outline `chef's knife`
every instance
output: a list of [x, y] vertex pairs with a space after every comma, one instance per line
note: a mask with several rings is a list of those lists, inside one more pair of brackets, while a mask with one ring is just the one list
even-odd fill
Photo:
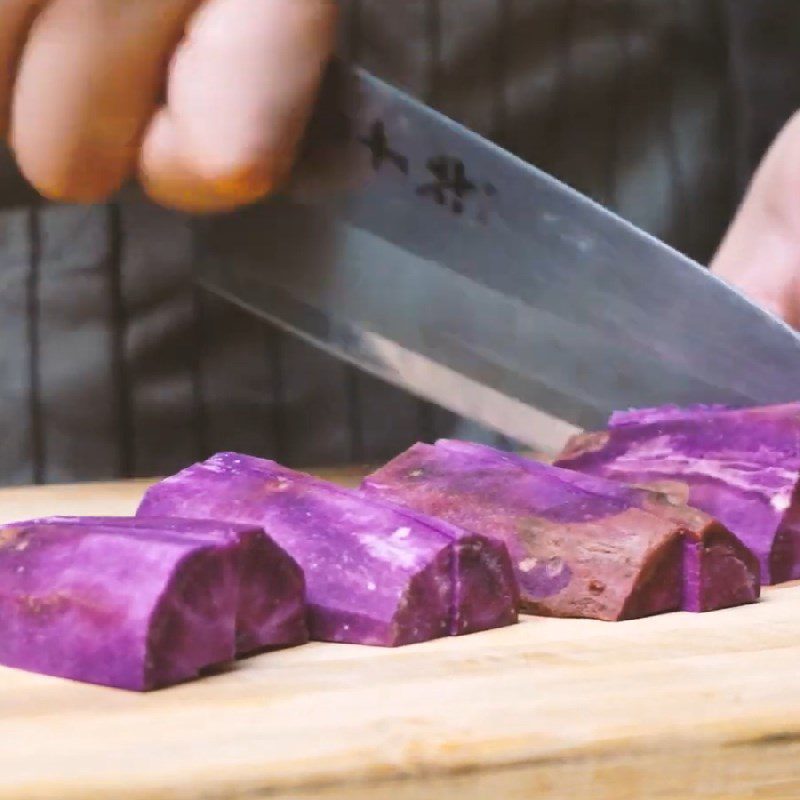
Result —
[[330, 70], [293, 183], [281, 198], [202, 225], [198, 249], [200, 277], [203, 285], [375, 375], [533, 447], [557, 448], [572, 429], [602, 426], [612, 410], [669, 403], [765, 404], [800, 399], [800, 339], [786, 325], [755, 307], [700, 266], [561, 183], [367, 73], [338, 64]]

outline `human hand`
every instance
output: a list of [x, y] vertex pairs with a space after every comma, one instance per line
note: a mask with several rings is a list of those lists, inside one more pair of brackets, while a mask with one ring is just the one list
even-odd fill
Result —
[[742, 205], [712, 263], [712, 271], [736, 287], [758, 304], [800, 329], [800, 111], [783, 129], [760, 166]]
[[288, 174], [334, 39], [337, 0], [0, 0], [0, 137], [7, 136], [23, 175], [48, 199], [91, 203], [105, 199], [137, 172], [145, 189], [156, 202], [189, 211], [203, 212], [227, 210], [256, 200], [272, 191]]

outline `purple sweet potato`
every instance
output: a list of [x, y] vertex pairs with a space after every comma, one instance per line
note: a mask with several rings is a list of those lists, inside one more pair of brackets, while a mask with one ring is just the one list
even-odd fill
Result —
[[0, 528], [0, 616], [4, 625], [0, 641], [0, 664], [30, 671], [129, 690], [147, 691], [195, 678], [202, 670], [234, 659], [237, 574], [235, 547], [228, 543], [217, 543], [154, 533], [132, 538], [106, 530], [53, 523], [23, 523]]
[[557, 465], [569, 469], [646, 486], [668, 484], [681, 490], [687, 503], [711, 515], [732, 531], [759, 560], [763, 583], [772, 584], [800, 578], [800, 501], [797, 494], [800, 481], [800, 404], [748, 409], [709, 407], [647, 409], [615, 414], [607, 431], [576, 436], [561, 455]]
[[358, 494], [263, 460], [227, 452], [193, 466], [149, 489], [138, 511], [139, 516], [172, 516], [220, 519], [262, 526], [300, 565], [305, 572], [312, 638], [319, 640], [393, 646], [510, 624], [516, 620], [516, 585], [507, 551], [498, 543], [380, 501], [365, 499]]
[[598, 498], [560, 480], [541, 480], [506, 457], [490, 458], [487, 449], [459, 445], [452, 449], [441, 443], [435, 446], [417, 445], [368, 478], [361, 489], [368, 494], [384, 497], [446, 520], [464, 528], [496, 537], [506, 544], [516, 567], [523, 608], [538, 614], [615, 619], [629, 618], [679, 608], [681, 600], [681, 540], [677, 527], [639, 509], [631, 509], [615, 497]]
[[[735, 577], [734, 585], [719, 590], [717, 576], [729, 546], [736, 548], [736, 538], [699, 512], [673, 505], [667, 497], [589, 476], [578, 475], [480, 445], [442, 441], [434, 445], [416, 445], [364, 481], [361, 490], [371, 496], [384, 497], [470, 530], [500, 539], [507, 545], [517, 570], [524, 608], [539, 614], [587, 617], [610, 620], [633, 618], [682, 608], [701, 610], [752, 601], [758, 592], [758, 581], [747, 567], [756, 567], [742, 546], [738, 545], [748, 563], [745, 569], [729, 568], [726, 575]], [[696, 566], [696, 575], [684, 575], [684, 561]], [[705, 558], [709, 546], [723, 543]]]
[[760, 566], [757, 559], [732, 532], [711, 516], [686, 504], [687, 496], [683, 486], [666, 482], [645, 487], [638, 487], [591, 475], [554, 473], [553, 468], [515, 454], [501, 452], [485, 446], [443, 440], [438, 445], [451, 450], [461, 449], [475, 459], [482, 457], [490, 461], [504, 459], [539, 477], [542, 488], [553, 487], [552, 476], [556, 474], [570, 486], [604, 498], [610, 497], [663, 518], [679, 526], [684, 538], [682, 611], [707, 612], [754, 602], [760, 597]]
[[240, 656], [270, 647], [282, 647], [302, 644], [308, 641], [305, 599], [305, 584], [302, 571], [295, 561], [257, 526], [191, 519], [128, 517], [58, 517], [40, 521], [63, 525], [71, 524], [82, 528], [107, 529], [131, 535], [154, 533], [222, 543], [230, 542], [236, 545], [239, 588], [236, 629], [236, 653]]

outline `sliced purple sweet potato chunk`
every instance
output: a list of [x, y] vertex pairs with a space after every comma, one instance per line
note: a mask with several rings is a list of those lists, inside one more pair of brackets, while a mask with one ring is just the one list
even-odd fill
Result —
[[235, 548], [229, 544], [185, 539], [155, 533], [135, 538], [105, 530], [54, 523], [23, 523], [0, 528], [0, 616], [3, 621], [3, 634], [0, 638], [0, 664], [39, 673], [129, 690], [146, 691], [175, 684], [198, 676], [204, 670], [235, 658], [235, 621], [238, 583]]
[[760, 597], [760, 567], [757, 559], [736, 536], [717, 520], [705, 513], [687, 505], [688, 491], [686, 485], [664, 482], [642, 486], [634, 486], [588, 474], [568, 473], [512, 453], [504, 453], [483, 445], [443, 440], [436, 445], [454, 451], [461, 451], [477, 460], [483, 458], [492, 463], [502, 459], [539, 477], [539, 489], [552, 492], [558, 487], [560, 492], [580, 490], [595, 495], [601, 504], [610, 498], [652, 513], [678, 525], [684, 537], [684, 573], [682, 610], [696, 612], [712, 611], [754, 602]]
[[312, 639], [389, 646], [399, 646], [447, 635], [510, 624], [516, 620], [516, 587], [508, 554], [494, 542], [383, 502], [377, 501], [260, 459], [225, 452], [189, 468], [149, 489], [138, 511], [138, 516], [172, 516], [219, 519], [260, 526], [299, 563], [305, 573]]
[[295, 561], [257, 526], [213, 521], [171, 518], [117, 517], [56, 517], [40, 521], [98, 529], [108, 529], [131, 535], [156, 533], [206, 541], [235, 544], [237, 549], [238, 591], [236, 646], [237, 655], [242, 656], [268, 648], [299, 645], [308, 641], [305, 598], [305, 583], [302, 571]]
[[574, 437], [560, 457], [557, 465], [580, 472], [647, 486], [669, 484], [681, 486], [688, 504], [711, 515], [737, 536], [759, 561], [762, 583], [772, 584], [800, 578], [800, 403], [749, 409], [709, 407], [645, 409], [614, 414], [608, 430]]
[[[362, 492], [387, 498], [505, 542], [516, 565], [524, 609], [537, 613], [615, 620], [686, 608], [704, 609], [730, 603], [730, 596], [703, 583], [684, 582], [683, 569], [687, 551], [700, 558], [694, 543], [706, 543], [706, 529], [727, 542], [736, 538], [695, 512], [672, 504], [668, 497], [589, 476], [577, 475], [484, 446], [442, 440], [435, 445], [416, 445], [364, 481]], [[744, 591], [733, 592], [736, 602], [750, 602], [758, 593], [757, 576]]]

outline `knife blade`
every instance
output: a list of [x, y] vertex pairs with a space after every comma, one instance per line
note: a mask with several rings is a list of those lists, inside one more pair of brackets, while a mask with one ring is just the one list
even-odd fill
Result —
[[202, 285], [370, 373], [537, 449], [554, 450], [576, 429], [602, 427], [613, 410], [671, 403], [766, 404], [800, 399], [800, 338], [782, 322], [760, 310], [705, 269], [564, 184], [362, 70], [335, 63], [323, 87], [300, 162], [288, 189], [279, 197], [236, 214], [202, 222], [198, 233], [197, 272]]

